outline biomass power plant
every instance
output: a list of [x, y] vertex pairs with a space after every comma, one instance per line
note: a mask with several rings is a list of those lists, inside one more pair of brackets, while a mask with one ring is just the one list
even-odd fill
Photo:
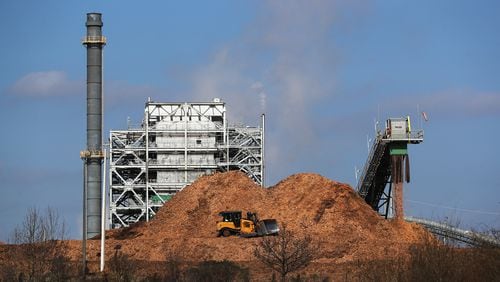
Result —
[[226, 103], [215, 97], [211, 102], [195, 102], [173, 103], [146, 101], [143, 122], [138, 128], [130, 127], [125, 130], [111, 130], [110, 137], [109, 177], [110, 181], [109, 215], [109, 225], [113, 228], [124, 227], [139, 221], [147, 221], [154, 216], [161, 206], [176, 193], [203, 175], [233, 170], [242, 171], [259, 185], [264, 186], [264, 137], [265, 115], [261, 116], [261, 126], [253, 126], [235, 125], [228, 122], [226, 112]]

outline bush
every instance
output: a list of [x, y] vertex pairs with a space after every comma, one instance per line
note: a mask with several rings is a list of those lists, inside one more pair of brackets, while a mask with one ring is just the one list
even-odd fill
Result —
[[202, 262], [195, 267], [191, 268], [187, 270], [187, 281], [212, 282], [221, 282], [244, 281], [249, 281], [249, 274], [248, 269], [240, 267], [238, 264], [225, 260], [223, 261], [206, 261]]
[[109, 277], [111, 281], [132, 281], [135, 277], [135, 272], [136, 268], [134, 262], [130, 259], [128, 255], [124, 254], [120, 250], [116, 250], [113, 256], [109, 262]]
[[435, 241], [428, 241], [425, 244], [413, 247], [410, 251], [411, 257], [407, 278], [408, 281], [500, 281], [500, 249], [496, 248], [461, 248], [449, 245], [445, 245]]
[[166, 266], [165, 264], [166, 270], [166, 276], [164, 280], [166, 282], [173, 282], [178, 281], [180, 280], [182, 276], [181, 261], [178, 257], [172, 257], [166, 261]]

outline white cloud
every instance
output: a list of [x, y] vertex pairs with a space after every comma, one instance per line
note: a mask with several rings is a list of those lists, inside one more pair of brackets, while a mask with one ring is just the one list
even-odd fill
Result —
[[12, 93], [23, 96], [41, 97], [74, 95], [83, 93], [85, 86], [85, 81], [70, 80], [64, 71], [45, 71], [43, 72], [35, 72], [29, 73], [15, 82], [11, 88]]

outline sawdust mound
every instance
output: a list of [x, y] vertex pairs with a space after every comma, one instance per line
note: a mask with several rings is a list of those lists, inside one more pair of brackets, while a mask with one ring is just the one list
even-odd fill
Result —
[[260, 238], [217, 237], [215, 227], [219, 212], [225, 210], [256, 211], [261, 219], [276, 218], [280, 224], [297, 235], [310, 234], [322, 251], [320, 258], [325, 262], [332, 261], [336, 262], [351, 261], [355, 259], [372, 259], [383, 256], [398, 256], [407, 253], [409, 245], [420, 242], [429, 236], [422, 228], [405, 222], [384, 220], [371, 209], [348, 185], [333, 181], [316, 174], [298, 174], [290, 176], [273, 187], [265, 189], [257, 185], [241, 172], [227, 172], [202, 177], [191, 185], [185, 188], [164, 205], [152, 221], [135, 225], [131, 227], [108, 232], [108, 245], [122, 244], [124, 251], [130, 254], [137, 259], [156, 260], [163, 260], [170, 254], [180, 255], [187, 260], [195, 261], [212, 259], [216, 260], [253, 261], [253, 248]]

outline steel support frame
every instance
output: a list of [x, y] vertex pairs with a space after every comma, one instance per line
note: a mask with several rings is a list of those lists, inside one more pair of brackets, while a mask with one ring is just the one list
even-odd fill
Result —
[[378, 203], [378, 207], [377, 209], [380, 215], [384, 217], [385, 219], [389, 218], [392, 213], [391, 200], [392, 202], [392, 179], [389, 179], [386, 184], [385, 188], [380, 199]]
[[110, 134], [110, 156], [109, 160], [110, 164], [109, 172], [110, 186], [109, 209], [110, 207], [110, 227], [122, 226], [126, 226], [143, 218], [145, 213], [145, 173], [146, 169], [145, 148], [145, 133], [141, 130], [129, 130], [127, 131], [112, 131]]
[[263, 139], [262, 128], [254, 127], [230, 127], [228, 130], [228, 137], [227, 150], [224, 150], [225, 156], [227, 163], [223, 163], [219, 166], [224, 170], [239, 170], [245, 173], [258, 184], [262, 186], [263, 180]]

